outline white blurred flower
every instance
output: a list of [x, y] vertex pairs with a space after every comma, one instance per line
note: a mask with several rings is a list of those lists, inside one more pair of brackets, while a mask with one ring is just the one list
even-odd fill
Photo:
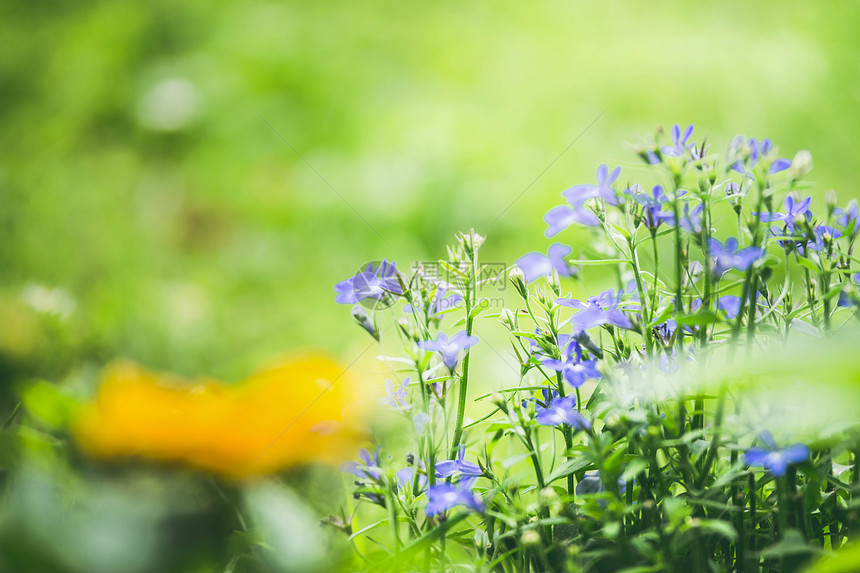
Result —
[[143, 125], [151, 129], [163, 131], [177, 131], [187, 127], [196, 115], [199, 107], [199, 98], [197, 90], [191, 82], [183, 78], [168, 78], [160, 82], [147, 91], [141, 99], [138, 109], [138, 118]]
[[22, 291], [21, 296], [22, 301], [38, 312], [48, 314], [55, 314], [65, 319], [72, 314], [76, 306], [76, 302], [73, 296], [66, 290], [59, 288], [50, 288], [43, 285], [31, 283], [25, 286]]

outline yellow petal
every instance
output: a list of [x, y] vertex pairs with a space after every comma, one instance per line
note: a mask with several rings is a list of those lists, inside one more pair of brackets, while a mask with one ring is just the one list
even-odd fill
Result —
[[354, 402], [356, 391], [353, 381], [338, 364], [321, 355], [310, 354], [288, 360], [233, 386], [205, 379], [190, 382], [168, 375], [152, 373], [132, 363], [117, 363], [106, 368], [95, 400], [81, 409], [72, 426], [72, 433], [83, 451], [95, 458], [141, 458], [160, 462], [179, 463], [234, 478], [276, 472], [295, 465], [311, 462], [337, 462], [350, 458], [362, 437], [362, 426], [353, 409], [347, 408]]

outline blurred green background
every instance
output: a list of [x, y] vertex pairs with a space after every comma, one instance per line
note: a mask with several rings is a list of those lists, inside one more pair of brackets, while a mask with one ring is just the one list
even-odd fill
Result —
[[[860, 119], [859, 3], [724, 2], [716, 3], [439, 2], [418, 4], [377, 0], [365, 2], [42, 1], [0, 3], [0, 266], [0, 359], [5, 380], [35, 375], [58, 379], [82, 364], [100, 364], [118, 355], [188, 375], [208, 374], [234, 381], [289, 348], [313, 346], [346, 358], [368, 342], [349, 319], [349, 308], [334, 304], [333, 285], [366, 261], [389, 257], [407, 268], [411, 260], [436, 260], [456, 232], [472, 227], [490, 234], [484, 259], [512, 263], [525, 251], [546, 249], [542, 213], [561, 201], [558, 193], [571, 184], [590, 181], [597, 163], [633, 161], [624, 143], [649, 136], [657, 125], [696, 123], [696, 135], [723, 147], [735, 133], [772, 138], [788, 157], [801, 148], [813, 151], [818, 192], [838, 188], [843, 200], [856, 195], [856, 134]], [[579, 140], [552, 162], [591, 123]]]

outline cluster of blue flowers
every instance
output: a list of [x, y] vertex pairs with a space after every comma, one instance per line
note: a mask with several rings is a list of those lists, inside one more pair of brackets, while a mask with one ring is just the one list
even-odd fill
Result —
[[[570, 227], [580, 226], [594, 238], [574, 259], [574, 247], [561, 241], [521, 256], [506, 273], [524, 307], [494, 314], [510, 333], [513, 352], [519, 364], [519, 380], [486, 396], [494, 410], [474, 422], [465, 421], [471, 350], [482, 341], [474, 334], [474, 320], [486, 310], [478, 295], [484, 270], [477, 257], [484, 238], [473, 232], [461, 235], [442, 264], [454, 277], [449, 283], [419, 268], [407, 278], [389, 261], [370, 265], [335, 286], [337, 303], [352, 304], [356, 322], [379, 340], [379, 314], [401, 297], [406, 303], [395, 321], [405, 357], [392, 359], [410, 376], [386, 381], [384, 404], [411, 420], [417, 454], [409, 454], [403, 466], [363, 450], [345, 469], [357, 478], [356, 497], [402, 513], [416, 535], [438, 526], [452, 512], [485, 514], [482, 552], [498, 556], [504, 545], [492, 541], [497, 534], [509, 538], [513, 522], [521, 532], [522, 558], [542, 569], [557, 555], [524, 549], [538, 542], [549, 548], [558, 543], [551, 524], [577, 519], [579, 535], [597, 535], [601, 529], [587, 520], [611, 520], [636, 532], [679, 521], [664, 514], [673, 506], [649, 503], [677, 491], [710, 505], [721, 494], [733, 504], [749, 498], [755, 527], [755, 502], [775, 504], [779, 512], [787, 502], [766, 497], [763, 489], [776, 480], [794, 480], [795, 465], [817, 463], [821, 455], [788, 435], [780, 448], [765, 427], [754, 427], [752, 445], [740, 428], [723, 427], [727, 389], [712, 397], [688, 384], [719, 353], [731, 360], [736, 347], [776, 346], [795, 330], [828, 332], [838, 312], [846, 319], [860, 316], [860, 272], [852, 270], [854, 245], [860, 229], [857, 201], [839, 207], [830, 195], [824, 208], [813, 209], [813, 198], [798, 196], [798, 183], [811, 168], [811, 157], [802, 151], [792, 159], [781, 157], [771, 140], [737, 136], [722, 156], [693, 141], [694, 127], [673, 126], [668, 143], [639, 144], [636, 154], [661, 177], [657, 182], [623, 184], [621, 167], [598, 166], [594, 183], [575, 185], [561, 192], [566, 202], [545, 213], [546, 237], [555, 237]], [[590, 296], [581, 281], [589, 264], [611, 269], [618, 284]], [[493, 460], [493, 452], [502, 439], [518, 444], [522, 452], [504, 464]], [[742, 465], [767, 472], [763, 480], [717, 479]], [[531, 464], [535, 487], [522, 488], [510, 468], [521, 462]], [[744, 559], [739, 545], [725, 554], [727, 569]], [[734, 219], [731, 233], [719, 233], [719, 219]], [[459, 309], [460, 319], [443, 330], [444, 318]], [[525, 491], [539, 497], [516, 510]], [[658, 527], [645, 545], [670, 535]], [[415, 507], [420, 502], [426, 521], [417, 521]], [[802, 274], [804, 282], [796, 289], [791, 277]], [[632, 397], [616, 398], [639, 384]], [[607, 534], [607, 544], [626, 537]], [[565, 503], [554, 502], [560, 490]], [[552, 485], [563, 478], [566, 488]]]

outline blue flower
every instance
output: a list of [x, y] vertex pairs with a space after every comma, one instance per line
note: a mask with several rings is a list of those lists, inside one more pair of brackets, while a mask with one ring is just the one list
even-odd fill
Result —
[[651, 194], [645, 193], [640, 185], [636, 184], [624, 192], [631, 196], [634, 201], [644, 206], [642, 218], [643, 224], [650, 229], [656, 229], [664, 222], [671, 222], [675, 219], [672, 214], [662, 210], [663, 205], [670, 201], [669, 197], [665, 194], [662, 186], [657, 185], [652, 188]]
[[661, 341], [664, 346], [668, 346], [672, 341], [672, 338], [677, 328], [677, 321], [670, 319], [665, 322], [655, 326], [652, 330], [653, 335]]
[[685, 203], [683, 207], [683, 211], [680, 218], [680, 227], [691, 233], [698, 234], [702, 232], [702, 215], [704, 208], [704, 204], [699, 204], [691, 210], [688, 203]]
[[[739, 160], [732, 164], [731, 169], [746, 176], [751, 179], [756, 179], [751, 170], [756, 167], [759, 163], [766, 164], [773, 149], [773, 144], [769, 138], [765, 138], [760, 142], [754, 138], [750, 138], [747, 143], [750, 152], [746, 162]], [[779, 158], [769, 164], [768, 171], [771, 175], [788, 169], [791, 165], [791, 160], [784, 158]]]
[[453, 475], [458, 474], [468, 477], [479, 477], [483, 475], [483, 472], [478, 465], [465, 460], [465, 446], [461, 443], [458, 449], [458, 457], [454, 460], [445, 460], [437, 462], [436, 466], [436, 477], [441, 478], [447, 478]]
[[857, 294], [857, 286], [860, 286], [860, 271], [853, 276], [853, 284], [849, 283], [840, 291], [837, 305], [841, 307], [849, 308], [853, 306], [860, 306], [860, 298]]
[[633, 325], [628, 316], [618, 309], [624, 290], [615, 291], [610, 289], [597, 296], [590, 297], [584, 302], [574, 299], [559, 298], [554, 301], [559, 305], [581, 310], [570, 319], [575, 335], [596, 326], [608, 324], [627, 329], [632, 329]]
[[446, 384], [449, 379], [447, 376], [438, 376], [436, 377], [428, 378], [425, 383], [433, 392], [433, 393], [439, 400], [443, 400], [446, 392]]
[[[544, 358], [541, 363], [557, 372], [561, 372], [565, 380], [575, 388], [582, 386], [586, 380], [600, 378], [601, 374], [596, 367], [596, 360], [582, 360], [582, 349], [580, 344], [566, 335], [559, 335], [559, 346], [562, 352], [562, 359]], [[562, 345], [562, 337], [566, 338], [564, 345]]]
[[600, 222], [596, 215], [582, 204], [573, 207], [565, 205], [555, 207], [545, 214], [544, 221], [549, 225], [545, 232], [546, 237], [550, 238], [556, 235], [574, 223], [579, 223], [588, 226], [598, 226]]
[[383, 260], [378, 266], [370, 262], [364, 270], [349, 278], [336, 284], [334, 289], [337, 293], [336, 302], [343, 304], [353, 304], [369, 298], [380, 300], [389, 294], [402, 295], [403, 291], [397, 276], [396, 263]]
[[711, 238], [709, 244], [709, 254], [712, 260], [712, 269], [714, 276], [719, 277], [729, 270], [732, 269], [743, 271], [747, 270], [751, 265], [765, 255], [765, 249], [757, 247], [749, 247], [742, 249], [738, 249], [738, 241], [734, 238], [727, 239], [725, 245], [715, 238]]
[[772, 163], [769, 169], [769, 174], [774, 174], [787, 169], [791, 166], [791, 160], [784, 158], [779, 158]]
[[794, 233], [796, 220], [802, 216], [807, 220], [811, 220], [813, 216], [809, 207], [811, 203], [811, 197], [807, 197], [801, 201], [797, 202], [792, 194], [789, 194], [784, 201], [785, 213], [776, 212], [772, 213], [752, 213], [759, 217], [762, 222], [770, 222], [783, 221], [787, 232]]
[[401, 382], [399, 387], [395, 388], [393, 381], [390, 379], [385, 380], [385, 388], [388, 397], [383, 399], [383, 403], [392, 407], [402, 412], [407, 412], [412, 406], [406, 403], [406, 399], [408, 392], [408, 387], [410, 383], [410, 378], [408, 377]]
[[[807, 247], [811, 250], [818, 252], [827, 251], [827, 243], [835, 239], [842, 237], [842, 233], [830, 226], [824, 225], [818, 225], [815, 229], [815, 241], [809, 242]], [[800, 250], [801, 254], [803, 254], [803, 248], [801, 245]]]
[[[704, 209], [704, 204], [696, 205], [691, 211], [689, 202], [684, 202], [680, 215], [680, 227], [685, 230], [691, 233], [698, 234], [702, 232], [702, 216]], [[675, 217], [673, 212], [668, 212], [661, 216], [669, 225], [675, 225]], [[677, 194], [680, 196], [684, 193]]]
[[[412, 466], [408, 466], [396, 472], [395, 477], [396, 475], [397, 486], [403, 491], [407, 491], [412, 490], [415, 477], [415, 468]], [[423, 473], [418, 473], [418, 480], [419, 490], [423, 490], [426, 486], [427, 482], [427, 476]], [[423, 464], [421, 464], [421, 469], [423, 469]]]
[[753, 447], [748, 449], [745, 454], [745, 462], [748, 466], [761, 467], [776, 477], [780, 477], [785, 474], [789, 465], [803, 462], [809, 457], [810, 451], [805, 444], [797, 444], [778, 449], [769, 433], [763, 433], [761, 438], [767, 447], [763, 448]]
[[535, 409], [536, 416], [536, 420], [539, 424], [547, 426], [557, 426], [566, 424], [578, 430], [587, 430], [591, 429], [591, 423], [580, 414], [576, 409], [576, 397], [572, 395], [564, 397], [561, 397], [557, 391], [550, 392], [548, 389], [543, 389], [543, 400], [535, 400], [537, 405]]
[[703, 144], [700, 148], [696, 147], [694, 143], [690, 149], [690, 153], [693, 160], [698, 161], [705, 159], [710, 148], [710, 145]]
[[572, 206], [582, 205], [586, 200], [594, 198], [600, 198], [610, 205], [617, 205], [619, 201], [615, 192], [612, 188], [612, 184], [616, 181], [620, 174], [621, 168], [617, 167], [610, 173], [606, 164], [601, 164], [596, 171], [596, 184], [586, 184], [576, 185], [562, 192], [562, 194]]
[[741, 303], [740, 297], [733, 295], [724, 295], [718, 299], [718, 308], [726, 313], [726, 317], [729, 319], [734, 319], [740, 311]]
[[639, 155], [650, 165], [655, 165], [660, 163], [660, 159], [658, 155], [652, 150], [646, 150]]
[[[735, 295], [725, 295], [720, 297], [717, 303], [717, 309], [726, 312], [726, 318], [730, 320], [736, 318], [740, 311], [741, 305], [741, 298]], [[757, 307], [763, 312], [767, 310], [768, 302], [764, 297], [760, 298], [758, 291], [755, 296]]]
[[745, 194], [745, 191], [741, 185], [735, 182], [728, 182], [725, 187], [725, 193], [728, 198], [733, 199], [739, 198]]
[[448, 369], [453, 371], [459, 362], [460, 353], [470, 348], [479, 342], [479, 337], [468, 335], [465, 330], [461, 330], [449, 339], [445, 333], [440, 332], [436, 340], [422, 341], [418, 343], [419, 347], [428, 351], [435, 351], [441, 354], [443, 362]]
[[382, 447], [380, 444], [374, 452], [372, 456], [367, 449], [363, 448], [359, 450], [359, 456], [364, 462], [363, 466], [355, 462], [348, 462], [342, 466], [342, 471], [351, 473], [359, 478], [364, 479], [378, 480], [381, 475], [381, 469], [379, 465], [379, 452]]
[[686, 154], [687, 150], [694, 147], [694, 143], [688, 141], [692, 134], [694, 128], [693, 124], [688, 125], [686, 129], [682, 133], [680, 125], [675, 124], [672, 129], [671, 133], [673, 142], [673, 146], [666, 146], [662, 147], [662, 152], [664, 156], [671, 157], [680, 157]]
[[858, 212], [858, 204], [856, 199], [852, 199], [844, 209], [839, 207], [835, 208], [833, 213], [836, 218], [837, 223], [842, 226], [845, 231], [851, 235], [856, 235], [860, 229], [860, 212]]
[[576, 269], [567, 263], [564, 258], [572, 252], [571, 247], [559, 243], [555, 243], [549, 247], [547, 255], [537, 252], [528, 253], [519, 258], [515, 265], [524, 271], [525, 279], [528, 283], [540, 277], [551, 275], [554, 270], [562, 277], [569, 277], [575, 275]]
[[425, 507], [425, 513], [429, 518], [458, 506], [462, 506], [480, 513], [485, 512], [485, 506], [482, 500], [472, 489], [475, 478], [460, 480], [457, 484], [441, 483], [429, 488], [427, 492], [428, 501]]
[[612, 186], [620, 173], [620, 168], [616, 168], [610, 173], [606, 165], [602, 163], [596, 171], [596, 184], [575, 185], [561, 193], [568, 200], [569, 204], [555, 207], [545, 214], [544, 221], [549, 225], [545, 233], [547, 237], [553, 237], [574, 223], [579, 223], [589, 226], [598, 226], [601, 222], [594, 213], [585, 207], [585, 203], [588, 199], [600, 198], [610, 205], [617, 205], [619, 200]]

